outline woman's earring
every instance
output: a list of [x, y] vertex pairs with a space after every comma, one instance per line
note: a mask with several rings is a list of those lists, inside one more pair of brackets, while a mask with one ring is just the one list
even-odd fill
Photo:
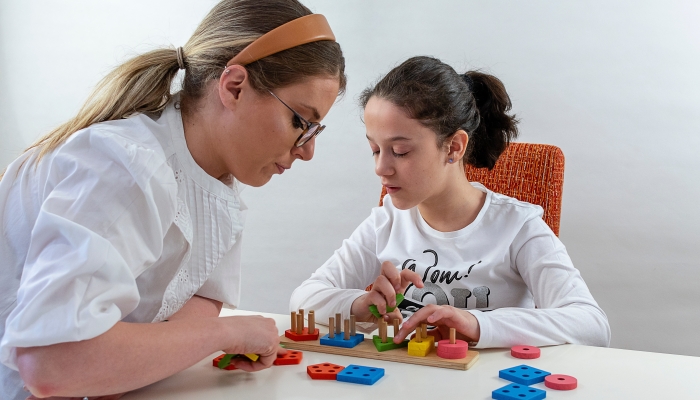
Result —
[[451, 158], [447, 161], [450, 163], [454, 162], [453, 161], [453, 159]]
[[229, 74], [230, 72], [229, 68], [228, 70], [227, 68], [224, 72], [225, 74]]

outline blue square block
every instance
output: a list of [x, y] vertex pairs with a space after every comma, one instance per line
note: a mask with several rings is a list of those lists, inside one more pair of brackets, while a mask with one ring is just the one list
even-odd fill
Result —
[[504, 387], [497, 389], [492, 392], [492, 398], [499, 400], [511, 400], [515, 399], [522, 400], [535, 400], [544, 399], [546, 396], [546, 392], [542, 390], [523, 385], [513, 383]]
[[343, 339], [345, 333], [341, 332], [342, 333], [336, 333], [334, 338], [330, 338], [328, 334], [324, 336], [320, 339], [320, 344], [323, 345], [340, 347], [351, 348], [356, 346], [364, 341], [364, 334], [359, 334], [351, 335], [349, 340]]
[[521, 365], [510, 368], [499, 371], [499, 377], [510, 381], [524, 385], [531, 385], [537, 383], [543, 382], [545, 377], [551, 373], [549, 372], [541, 370], [525, 365]]
[[384, 376], [384, 369], [382, 368], [362, 366], [351, 364], [337, 374], [336, 379], [340, 381], [360, 384], [371, 385], [378, 381], [382, 377]]

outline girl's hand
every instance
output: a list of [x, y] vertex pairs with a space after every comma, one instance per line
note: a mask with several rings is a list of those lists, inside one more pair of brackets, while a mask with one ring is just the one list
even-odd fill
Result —
[[441, 306], [431, 304], [422, 308], [415, 313], [404, 323], [399, 332], [394, 338], [394, 343], [400, 343], [419, 326], [423, 323], [436, 326], [437, 328], [427, 333], [435, 337], [436, 341], [449, 338], [449, 328], [455, 328], [459, 339], [467, 341], [478, 341], [480, 337], [480, 328], [477, 320], [472, 314], [465, 310], [461, 310], [454, 307], [445, 305]]
[[371, 291], [361, 296], [354, 301], [351, 308], [351, 314], [356, 315], [357, 321], [364, 322], [377, 322], [377, 318], [369, 312], [369, 306], [373, 304], [377, 306], [378, 312], [382, 315], [384, 320], [389, 322], [395, 319], [403, 320], [401, 314], [398, 308], [387, 314], [387, 307], [396, 307], [396, 294], [404, 292], [411, 282], [418, 288], [423, 288], [423, 283], [419, 274], [407, 269], [399, 271], [389, 260], [382, 263], [381, 272], [372, 285]]
[[258, 371], [270, 367], [276, 359], [278, 354], [286, 354], [286, 350], [279, 347], [279, 334], [274, 320], [260, 316], [233, 316], [219, 318], [225, 325], [225, 333], [230, 344], [221, 350], [228, 354], [255, 354], [259, 355], [259, 359], [254, 362], [243, 357], [232, 359], [232, 365], [239, 369], [250, 372]]

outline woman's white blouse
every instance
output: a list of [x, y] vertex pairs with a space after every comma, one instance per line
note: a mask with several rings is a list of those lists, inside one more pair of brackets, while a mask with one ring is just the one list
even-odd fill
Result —
[[209, 176], [195, 163], [188, 150], [176, 98], [160, 116], [136, 115], [127, 119], [96, 124], [71, 136], [64, 144], [35, 164], [33, 151], [24, 155], [10, 165], [0, 183], [0, 222], [3, 232], [0, 242], [2, 277], [0, 281], [0, 362], [15, 370], [15, 349], [90, 339], [107, 331], [119, 321], [156, 322], [164, 320], [177, 311], [195, 294], [233, 305], [238, 304], [240, 293], [240, 242], [246, 208], [239, 196], [240, 183], [230, 178], [224, 182]]

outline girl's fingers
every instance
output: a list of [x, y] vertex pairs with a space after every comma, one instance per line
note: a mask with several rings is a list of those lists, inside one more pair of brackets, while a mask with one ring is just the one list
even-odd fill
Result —
[[393, 264], [389, 261], [382, 262], [381, 275], [385, 276], [391, 285], [394, 291], [399, 291], [401, 284], [401, 277], [399, 272]]
[[410, 283], [412, 283], [418, 288], [423, 288], [424, 286], [420, 275], [413, 271], [405, 269], [400, 272], [400, 287], [396, 290], [402, 293], [404, 292]]
[[[395, 298], [396, 294], [393, 287], [387, 278], [383, 276], [379, 276], [375, 281], [372, 288], [372, 292], [374, 292], [379, 295], [382, 299], [380, 308], [380, 303], [373, 302], [377, 307], [381, 315], [386, 314], [386, 307], [394, 307], [396, 302]], [[370, 296], [373, 294], [371, 292]]]

